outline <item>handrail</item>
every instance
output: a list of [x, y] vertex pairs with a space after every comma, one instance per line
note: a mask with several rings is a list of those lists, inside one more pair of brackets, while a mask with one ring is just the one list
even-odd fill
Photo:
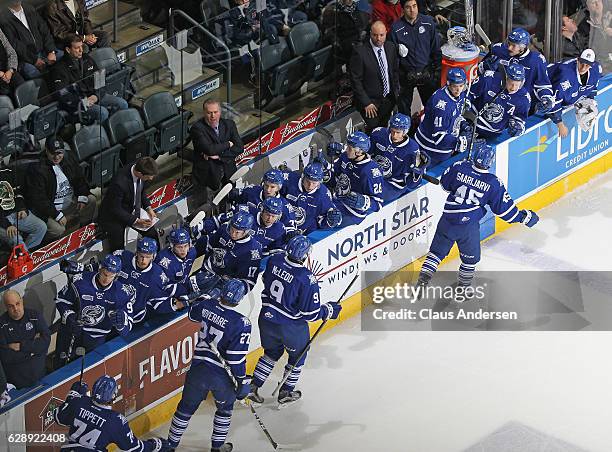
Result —
[[169, 12], [169, 27], [168, 29], [170, 36], [174, 36], [175, 32], [174, 23], [174, 16], [178, 14], [179, 15], [197, 27], [206, 35], [213, 40], [217, 42], [226, 55], [225, 65], [226, 63], [226, 88], [227, 104], [231, 106], [231, 54], [229, 49], [225, 43], [190, 16], [180, 9], [173, 9], [171, 8]]
[[113, 35], [112, 42], [115, 43], [117, 42], [118, 24], [118, 0], [113, 0]]

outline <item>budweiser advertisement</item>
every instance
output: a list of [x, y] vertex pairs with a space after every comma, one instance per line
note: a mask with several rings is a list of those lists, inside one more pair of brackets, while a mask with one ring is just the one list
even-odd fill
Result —
[[[190, 365], [198, 332], [198, 324], [191, 322], [184, 316], [151, 334], [147, 335], [115, 354], [108, 348], [119, 348], [122, 344], [107, 343], [100, 352], [100, 361], [92, 367], [86, 369], [83, 380], [91, 388], [96, 379], [105, 374], [114, 377], [118, 383], [119, 393], [112, 408], [128, 417], [139, 412], [180, 388], [184, 384], [185, 373]], [[25, 407], [25, 431], [54, 433], [67, 432], [66, 428], [55, 423], [52, 414], [53, 410], [63, 403], [71, 386], [79, 378], [78, 373], [65, 381], [61, 381], [57, 386], [50, 382], [51, 389], [40, 394], [28, 402]], [[28, 448], [28, 450], [59, 450], [59, 444], [44, 447]], [[102, 355], [111, 356], [104, 360]]]

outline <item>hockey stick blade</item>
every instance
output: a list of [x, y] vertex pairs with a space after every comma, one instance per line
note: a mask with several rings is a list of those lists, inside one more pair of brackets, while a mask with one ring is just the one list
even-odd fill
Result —
[[246, 166], [242, 166], [234, 173], [229, 177], [230, 182], [234, 183], [243, 177], [249, 171], [249, 167], [245, 165]]
[[227, 183], [219, 192], [215, 197], [212, 202], [214, 206], [219, 206], [219, 205], [224, 198], [228, 195], [233, 188], [233, 186], [231, 183]]
[[199, 211], [190, 222], [189, 225], [190, 228], [192, 228], [202, 222], [202, 221], [205, 217], [206, 213], [203, 211]]
[[491, 41], [480, 25], [481, 24], [475, 24], [475, 29], [477, 33], [481, 38], [487, 47], [490, 47], [492, 43]]
[[424, 180], [425, 180], [435, 185], [439, 185], [440, 183], [439, 179], [436, 178], [427, 174], [423, 174], [422, 176]]

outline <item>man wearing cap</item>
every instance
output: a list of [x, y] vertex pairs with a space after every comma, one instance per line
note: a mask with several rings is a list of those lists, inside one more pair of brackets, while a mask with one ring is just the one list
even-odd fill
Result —
[[595, 52], [591, 49], [585, 49], [578, 58], [571, 59], [567, 61], [553, 64], [548, 66], [547, 70], [553, 89], [555, 98], [553, 108], [547, 116], [556, 124], [561, 137], [567, 136], [568, 130], [562, 120], [562, 112], [564, 107], [574, 105], [578, 124], [583, 130], [589, 130], [594, 124], [598, 113], [596, 97], [598, 81], [602, 75], [602, 67], [595, 59]]
[[45, 144], [45, 150], [38, 162], [31, 166], [31, 176], [28, 181], [27, 198], [28, 204], [36, 215], [47, 223], [47, 234], [50, 239], [57, 239], [64, 234], [68, 220], [77, 216], [81, 226], [92, 222], [96, 214], [96, 197], [90, 194], [90, 190], [81, 168], [72, 154], [72, 152], [61, 139], [54, 137], [49, 137]]

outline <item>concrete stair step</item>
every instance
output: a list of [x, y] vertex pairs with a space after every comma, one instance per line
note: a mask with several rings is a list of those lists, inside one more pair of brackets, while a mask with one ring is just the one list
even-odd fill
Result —
[[[107, 1], [90, 10], [89, 13], [90, 19], [94, 25], [94, 27], [112, 33], [113, 23], [113, 1]], [[135, 5], [119, 1], [118, 4], [118, 29], [120, 30], [130, 25], [140, 23], [142, 20], [139, 8]]]

